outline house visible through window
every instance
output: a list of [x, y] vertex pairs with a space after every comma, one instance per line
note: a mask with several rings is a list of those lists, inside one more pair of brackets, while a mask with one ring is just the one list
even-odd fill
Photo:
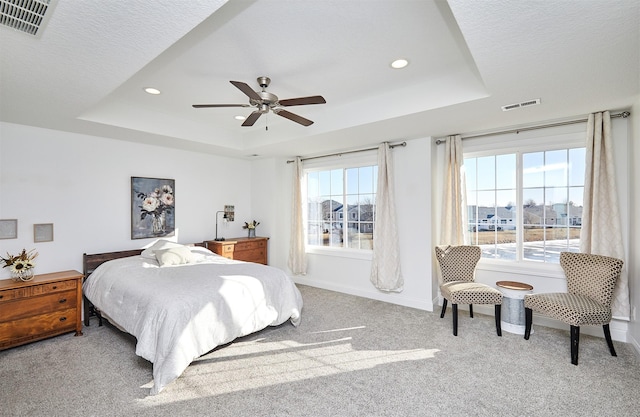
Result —
[[471, 244], [482, 246], [483, 258], [518, 261], [522, 260], [552, 263], [558, 263], [560, 251], [579, 252], [583, 204], [585, 148], [543, 150], [530, 152], [517, 152], [465, 158], [464, 162], [467, 181], [467, 204]]
[[373, 250], [373, 232], [375, 216], [375, 207], [378, 169], [376, 165], [354, 167], [319, 170], [310, 170], [306, 171], [307, 195], [307, 227], [308, 245], [338, 248]]

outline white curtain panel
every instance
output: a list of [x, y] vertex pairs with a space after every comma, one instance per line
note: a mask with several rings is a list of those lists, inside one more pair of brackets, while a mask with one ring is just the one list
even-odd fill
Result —
[[376, 215], [374, 229], [374, 244], [372, 266], [370, 280], [377, 289], [388, 292], [402, 292], [404, 283], [400, 266], [399, 241], [396, 222], [394, 183], [391, 151], [388, 143], [383, 143], [378, 148], [378, 180], [375, 211]]
[[[610, 113], [608, 112], [590, 114], [587, 123], [586, 163], [585, 172], [584, 202], [580, 240], [580, 252], [609, 256], [624, 260], [624, 249], [623, 244], [613, 161], [613, 141], [611, 135]], [[622, 273], [615, 287], [612, 309], [613, 316], [618, 319], [628, 320], [630, 311], [627, 267], [625, 262]]]
[[288, 266], [294, 275], [305, 275], [307, 271], [307, 261], [305, 247], [305, 232], [303, 214], [303, 180], [304, 176], [303, 171], [302, 162], [300, 158], [296, 157], [293, 168], [292, 189], [293, 198], [292, 205], [290, 248], [288, 262]]
[[445, 152], [443, 194], [441, 218], [442, 218], [440, 245], [464, 245], [468, 240], [468, 220], [466, 200], [466, 185], [465, 176], [463, 168], [463, 157], [462, 140], [460, 135], [446, 137], [445, 143]]

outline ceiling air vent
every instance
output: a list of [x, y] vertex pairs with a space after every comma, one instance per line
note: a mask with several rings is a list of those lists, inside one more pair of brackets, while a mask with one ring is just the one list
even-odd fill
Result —
[[530, 100], [518, 103], [502, 106], [502, 110], [504, 111], [508, 111], [519, 108], [540, 104], [541, 100], [539, 99], [532, 99], [534, 100]]
[[45, 14], [50, 7], [51, 0], [0, 0], [0, 24], [35, 36], [42, 25]]

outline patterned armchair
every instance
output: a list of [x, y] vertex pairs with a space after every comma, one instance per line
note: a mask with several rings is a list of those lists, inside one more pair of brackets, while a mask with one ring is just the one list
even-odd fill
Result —
[[471, 319], [473, 316], [473, 304], [495, 304], [495, 319], [497, 335], [502, 336], [500, 320], [502, 297], [502, 293], [489, 285], [475, 282], [475, 272], [476, 266], [481, 256], [481, 251], [478, 246], [462, 245], [459, 246], [436, 247], [435, 251], [437, 259], [441, 269], [443, 281], [439, 288], [444, 299], [440, 318], [444, 317], [449, 300], [452, 304], [453, 324], [453, 334], [457, 337], [458, 319], [458, 304], [468, 304]]
[[603, 325], [605, 338], [612, 356], [617, 356], [611, 338], [609, 326], [612, 317], [611, 306], [615, 284], [620, 275], [623, 264], [622, 260], [605, 256], [579, 253], [561, 252], [560, 257], [560, 263], [566, 275], [568, 293], [547, 293], [526, 295], [524, 300], [525, 312], [525, 333], [524, 338], [528, 341], [531, 331], [533, 310], [537, 312], [570, 325], [571, 357], [571, 364], [578, 365], [578, 359], [580, 325]]

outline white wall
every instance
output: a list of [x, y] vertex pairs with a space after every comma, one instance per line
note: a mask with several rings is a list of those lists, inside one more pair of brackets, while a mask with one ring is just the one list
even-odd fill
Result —
[[[433, 310], [431, 251], [431, 234], [430, 229], [431, 207], [431, 167], [430, 140], [426, 138], [407, 141], [407, 147], [397, 147], [392, 150], [395, 171], [396, 205], [401, 257], [401, 268], [405, 283], [403, 292], [397, 293], [387, 293], [377, 290], [369, 281], [371, 266], [370, 259], [331, 256], [315, 253], [308, 253], [308, 273], [304, 276], [293, 276], [294, 280], [299, 283], [393, 303], [428, 310]], [[289, 220], [291, 215], [292, 164], [288, 164], [283, 160], [274, 160], [274, 164], [260, 162], [261, 171], [255, 170], [253, 175], [272, 179], [279, 184], [275, 194], [262, 197], [275, 199], [279, 218], [274, 221], [278, 226], [270, 231], [271, 238], [270, 249], [272, 253], [270, 260], [273, 265], [288, 271], [287, 262], [290, 234]]]
[[[246, 232], [240, 228], [243, 220], [254, 216], [251, 205], [251, 162], [203, 154], [12, 124], [0, 123], [0, 219], [18, 219], [18, 239], [0, 240], [0, 254], [16, 253], [24, 249], [34, 248], [39, 252], [35, 273], [42, 273], [70, 269], [82, 270], [82, 254], [139, 248], [149, 244], [153, 239], [130, 239], [131, 212], [130, 177], [135, 176], [175, 179], [176, 215], [177, 240], [182, 243], [192, 243], [215, 238], [215, 211], [222, 210], [225, 204], [234, 204], [236, 209], [236, 222], [226, 224], [220, 219], [219, 234], [226, 236], [243, 236]], [[33, 243], [33, 227], [34, 223], [54, 223], [54, 242]], [[0, 269], [0, 278], [10, 277], [8, 268]]]

